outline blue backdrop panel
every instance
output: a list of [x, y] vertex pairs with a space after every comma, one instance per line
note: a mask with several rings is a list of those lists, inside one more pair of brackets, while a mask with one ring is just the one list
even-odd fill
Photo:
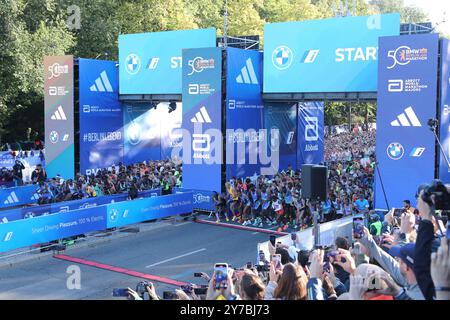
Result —
[[[438, 34], [422, 35], [380, 38], [380, 55], [378, 89], [377, 133], [376, 155], [390, 207], [401, 206], [403, 200], [408, 199], [415, 205], [414, 195], [419, 185], [423, 183], [429, 183], [434, 177], [435, 155], [435, 139], [427, 124], [428, 119], [436, 117], [438, 54]], [[377, 172], [376, 180], [375, 207], [381, 209], [387, 209], [384, 199], [379, 177]]]
[[83, 59], [79, 59], [79, 83], [80, 89], [79, 93], [80, 137], [80, 171], [84, 174], [90, 174], [100, 168], [109, 167], [123, 161], [123, 120], [121, 104], [118, 98], [119, 85], [118, 82], [118, 70], [114, 61], [110, 61]]
[[[182, 81], [183, 113], [183, 128], [185, 132], [191, 134], [183, 137], [183, 187], [187, 189], [217, 191], [221, 191], [222, 169], [222, 139], [221, 132], [222, 128], [222, 48], [203, 48], [199, 49], [183, 49], [183, 77]], [[216, 140], [215, 136], [211, 130], [220, 133], [219, 141]]]
[[280, 157], [279, 164], [279, 171], [286, 170], [290, 164], [294, 169], [297, 163], [297, 104], [289, 103], [273, 103], [271, 104], [265, 104], [264, 108], [265, 118], [265, 127], [269, 136], [268, 139], [268, 147], [270, 151], [272, 139], [271, 129], [279, 129], [279, 153]]
[[[126, 164], [130, 164], [138, 162], [161, 159], [161, 140], [160, 129], [161, 123], [158, 117], [158, 109], [150, 109], [150, 104], [124, 104], [123, 120], [124, 124], [124, 161]], [[163, 111], [167, 114], [167, 109]]]
[[[448, 159], [450, 159], [450, 41], [447, 39], [441, 39], [441, 46], [441, 99], [440, 104], [441, 108], [440, 113], [440, 139]], [[446, 183], [450, 183], [450, 169], [443, 155], [439, 152], [440, 162], [440, 179]]]
[[176, 110], [168, 114], [168, 107], [169, 103], [160, 103], [158, 107], [159, 114], [158, 112], [157, 114], [160, 120], [160, 133], [161, 155], [161, 159], [172, 159], [172, 150], [177, 147], [180, 148], [182, 140], [182, 136], [179, 130], [182, 126], [182, 103], [177, 103]]
[[38, 185], [28, 185], [30, 186], [25, 186], [9, 188], [5, 189], [0, 189], [0, 208], [5, 208], [15, 206], [24, 205], [36, 202], [36, 198], [34, 197], [35, 193], [38, 188]]
[[264, 28], [264, 93], [301, 92], [346, 92], [377, 91], [377, 83], [378, 37], [383, 36], [390, 36], [399, 35], [400, 29], [400, 14], [389, 14], [364, 17], [349, 17], [309, 21], [266, 24]]
[[199, 48], [212, 47], [216, 46], [216, 31], [213, 27], [208, 29], [184, 30], [134, 34], [123, 35], [119, 35], [120, 94], [181, 94], [182, 49], [187, 48]]
[[299, 168], [304, 164], [319, 164], [324, 161], [324, 102], [305, 102], [298, 105], [298, 144], [297, 151], [298, 155], [297, 160], [298, 160], [297, 167]]
[[[250, 141], [259, 141], [260, 134], [252, 134], [247, 130], [251, 129], [258, 133], [264, 126], [264, 105], [262, 99], [262, 53], [255, 51], [245, 50], [233, 48], [227, 48], [227, 88], [226, 129], [233, 131], [228, 131], [226, 136], [227, 142], [227, 147], [233, 144], [234, 152], [234, 160], [232, 164], [227, 164], [227, 180], [234, 176], [241, 178], [260, 173], [260, 165], [258, 156], [258, 163], [254, 164], [249, 164], [249, 153]], [[242, 147], [243, 143], [245, 146], [245, 154], [238, 154], [238, 150]], [[257, 144], [252, 151], [256, 152]], [[243, 130], [240, 134], [237, 130]]]
[[179, 193], [191, 192], [192, 196], [193, 205], [193, 209], [205, 210], [206, 211], [211, 211], [215, 210], [215, 206], [213, 200], [213, 192], [211, 191], [189, 190], [188, 190], [181, 188], [173, 188], [173, 192], [178, 194]]
[[149, 220], [161, 218], [178, 214], [189, 213], [193, 212], [193, 197], [192, 192], [184, 192], [186, 193], [174, 194], [165, 196], [155, 197], [131, 201], [112, 204], [107, 205], [107, 211], [108, 215], [107, 226], [109, 228], [122, 226]]
[[0, 224], [0, 252], [2, 252], [15, 249], [40, 243], [43, 243], [63, 238], [82, 234], [93, 231], [106, 229], [106, 207], [102, 206], [79, 210], [63, 214], [57, 214], [16, 221], [4, 224]]

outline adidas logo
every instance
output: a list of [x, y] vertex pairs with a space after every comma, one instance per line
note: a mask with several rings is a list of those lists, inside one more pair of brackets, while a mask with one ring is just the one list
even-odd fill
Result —
[[94, 84], [90, 87], [90, 91], [95, 92], [113, 92], [113, 90], [110, 82], [107, 76], [106, 71], [102, 71], [99, 78], [96, 79]]
[[55, 112], [51, 117], [51, 120], [67, 120], [66, 116], [62, 107], [63, 106], [59, 106]]
[[39, 200], [39, 196], [36, 192], [31, 198], [31, 200]]
[[12, 204], [17, 203], [19, 202], [19, 198], [18, 200], [17, 196], [14, 191], [8, 196], [7, 200], [4, 201], [4, 204]]
[[251, 58], [246, 59], [246, 65], [241, 69], [241, 73], [236, 78], [236, 82], [241, 84], [243, 84], [241, 83], [258, 85], [259, 83], [256, 76], [252, 62]]
[[208, 114], [206, 109], [203, 105], [200, 110], [201, 111], [197, 112], [196, 116], [191, 119], [191, 122], [194, 123], [212, 123], [211, 119]]
[[396, 127], [412, 127], [410, 126], [417, 127], [422, 127], [422, 126], [412, 107], [409, 107], [403, 111], [405, 112], [401, 114], [396, 118], [398, 119], [391, 122], [391, 126]]

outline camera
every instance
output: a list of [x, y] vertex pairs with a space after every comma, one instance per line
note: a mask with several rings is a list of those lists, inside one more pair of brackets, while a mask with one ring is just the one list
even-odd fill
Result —
[[439, 180], [435, 180], [429, 185], [424, 185], [420, 186], [416, 195], [418, 197], [422, 191], [421, 199], [425, 202], [431, 207], [433, 207], [437, 210], [450, 210], [450, 194], [445, 185]]
[[258, 272], [269, 272], [270, 270], [270, 265], [265, 264], [263, 265], [256, 265], [256, 268]]
[[146, 289], [149, 285], [150, 284], [146, 281], [142, 281], [137, 284], [135, 292], [136, 291], [139, 295], [139, 296], [143, 297], [145, 292], [147, 292]]

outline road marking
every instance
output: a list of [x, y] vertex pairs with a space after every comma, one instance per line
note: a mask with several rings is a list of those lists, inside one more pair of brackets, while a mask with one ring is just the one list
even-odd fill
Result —
[[258, 232], [253, 232], [252, 235], [256, 235], [260, 233]]
[[188, 283], [184, 282], [178, 281], [171, 279], [143, 273], [128, 269], [113, 266], [93, 261], [83, 259], [69, 256], [60, 254], [58, 255], [54, 255], [54, 258], [80, 264], [89, 266], [105, 270], [119, 273], [135, 277], [163, 283], [178, 286], [186, 285]]
[[186, 222], [182, 223], [173, 225], [175, 227], [177, 227], [185, 225], [192, 223], [193, 222]]
[[161, 261], [151, 265], [146, 266], [145, 268], [149, 268], [152, 267], [168, 262], [184, 257], [200, 252], [207, 250], [205, 249], [207, 248], [204, 248], [197, 250], [181, 255], [168, 259]]

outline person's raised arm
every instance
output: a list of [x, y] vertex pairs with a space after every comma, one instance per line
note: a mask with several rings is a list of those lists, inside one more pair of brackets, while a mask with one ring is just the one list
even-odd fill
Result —
[[436, 300], [450, 300], [450, 255], [449, 248], [446, 237], [441, 238], [441, 245], [436, 253], [432, 253], [431, 258], [431, 274], [433, 282], [435, 287], [436, 295]]

